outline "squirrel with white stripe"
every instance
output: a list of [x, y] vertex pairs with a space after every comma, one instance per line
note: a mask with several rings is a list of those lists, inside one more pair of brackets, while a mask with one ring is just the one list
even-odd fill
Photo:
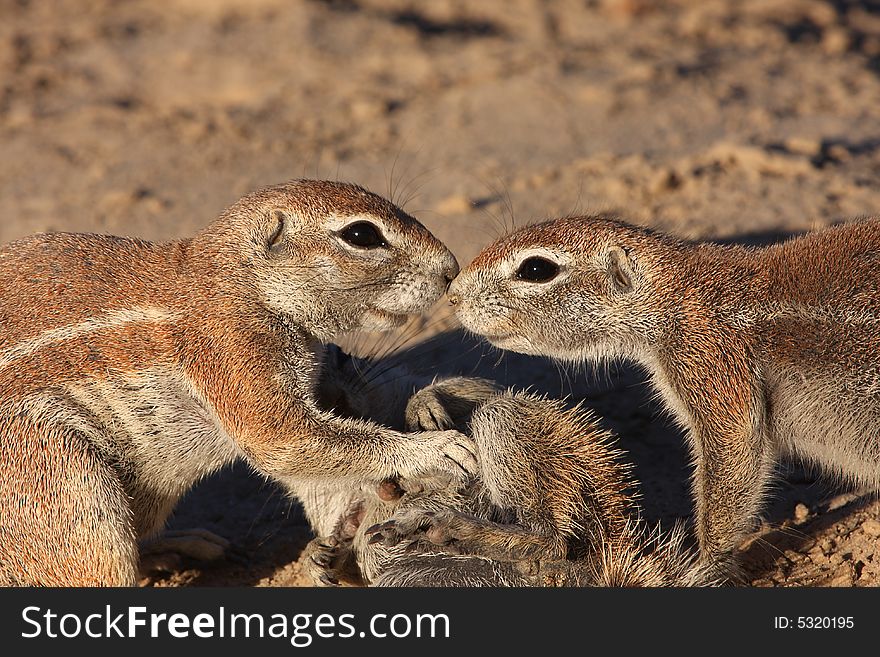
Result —
[[464, 327], [502, 349], [578, 363], [628, 359], [644, 367], [656, 392], [686, 433], [694, 464], [693, 491], [696, 503], [696, 530], [703, 560], [721, 576], [737, 576], [735, 551], [758, 518], [780, 456], [794, 456], [817, 465], [834, 476], [876, 490], [880, 487], [880, 276], [880, 220], [870, 219], [833, 227], [762, 248], [685, 241], [607, 216], [586, 216], [555, 220], [522, 228], [488, 246], [453, 280], [447, 295]]
[[195, 237], [162, 243], [87, 234], [48, 234], [26, 238], [0, 248], [0, 583], [8, 585], [134, 585], [137, 577], [139, 539], [156, 534], [181, 496], [199, 480], [239, 457], [303, 498], [308, 516], [331, 523], [333, 504], [343, 509], [353, 491], [395, 477], [405, 483], [425, 477], [461, 481], [476, 469], [472, 440], [454, 430], [409, 434], [367, 421], [341, 417], [317, 405], [315, 394], [326, 344], [347, 330], [395, 328], [436, 301], [459, 270], [454, 257], [424, 226], [388, 201], [349, 183], [295, 181], [247, 194]]

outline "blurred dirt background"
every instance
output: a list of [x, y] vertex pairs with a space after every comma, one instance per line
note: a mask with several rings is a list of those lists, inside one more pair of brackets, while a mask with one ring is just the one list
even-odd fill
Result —
[[[0, 0], [0, 243], [37, 231], [96, 231], [163, 239], [191, 234], [246, 191], [297, 176], [352, 179], [403, 204], [466, 262], [486, 243], [515, 225], [562, 214], [604, 209], [683, 236], [761, 244], [858, 215], [880, 213], [880, 2], [872, 0], [434, 0], [127, 0]], [[668, 524], [691, 513], [682, 440], [642, 384], [645, 375], [620, 366], [598, 373], [566, 371], [538, 359], [499, 354], [458, 333], [445, 308], [438, 307], [408, 344], [407, 361], [426, 371], [478, 373], [511, 384], [587, 400], [617, 433], [636, 465], [646, 517]], [[880, 584], [880, 507], [873, 497], [835, 487], [795, 466], [784, 467], [763, 528], [743, 550], [755, 586]], [[309, 534], [296, 505], [273, 486], [240, 466], [204, 482], [183, 502], [172, 523], [175, 528], [204, 527], [232, 540], [234, 558], [212, 565], [184, 562], [143, 578], [150, 585], [223, 584], [304, 585], [296, 559]]]

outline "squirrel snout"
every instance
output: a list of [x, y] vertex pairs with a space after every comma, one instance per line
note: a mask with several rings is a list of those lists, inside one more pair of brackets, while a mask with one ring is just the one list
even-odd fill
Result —
[[446, 282], [446, 289], [448, 289], [451, 283], [459, 273], [460, 269], [457, 261], [451, 253], [448, 253], [446, 258], [444, 258], [441, 264], [440, 273], [444, 278]]
[[458, 275], [459, 270], [458, 261], [448, 250], [440, 263], [440, 274], [446, 282], [445, 291], [449, 292], [449, 287]]
[[461, 296], [456, 285], [456, 281], [452, 280], [447, 286], [446, 293], [450, 305], [454, 306], [460, 303], [461, 299]]

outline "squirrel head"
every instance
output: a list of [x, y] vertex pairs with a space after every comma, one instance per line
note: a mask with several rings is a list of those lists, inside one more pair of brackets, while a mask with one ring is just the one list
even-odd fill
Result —
[[344, 332], [361, 329], [388, 330], [401, 325], [412, 315], [422, 313], [440, 297], [460, 269], [452, 253], [418, 221], [387, 200], [356, 185], [329, 181], [296, 180], [248, 194], [224, 212], [204, 234], [211, 234], [220, 263], [234, 262], [227, 275], [238, 277], [254, 289], [261, 302], [270, 312], [285, 316], [322, 341], [328, 342]]
[[447, 293], [460, 321], [467, 330], [480, 335], [499, 348], [527, 354], [548, 356], [567, 361], [580, 362], [611, 356], [632, 356], [651, 339], [657, 316], [651, 263], [656, 259], [660, 238], [645, 229], [629, 225], [605, 216], [587, 216], [554, 220], [522, 228], [488, 246], [453, 281]]

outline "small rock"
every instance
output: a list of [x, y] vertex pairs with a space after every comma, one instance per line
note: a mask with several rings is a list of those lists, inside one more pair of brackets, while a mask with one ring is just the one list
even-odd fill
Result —
[[804, 137], [791, 137], [785, 140], [784, 145], [789, 152], [810, 157], [818, 156], [822, 147], [821, 141], [816, 139]]
[[862, 524], [862, 528], [865, 533], [871, 536], [876, 537], [880, 537], [880, 521], [872, 518], [865, 520]]
[[670, 191], [680, 187], [683, 181], [673, 168], [665, 168], [657, 173], [652, 179], [649, 184], [649, 190], [654, 194], [658, 194]]
[[836, 510], [845, 506], [854, 500], [858, 498], [858, 495], [851, 493], [845, 493], [836, 496], [829, 501], [826, 510], [829, 512]]
[[809, 508], [803, 503], [798, 503], [795, 507], [794, 512], [794, 516], [797, 523], [801, 524], [805, 522], [809, 516], [810, 512]]
[[845, 28], [835, 27], [824, 30], [821, 42], [822, 48], [826, 54], [833, 55], [838, 55], [846, 52], [850, 49], [852, 42], [850, 34]]
[[865, 581], [876, 582], [880, 576], [880, 563], [870, 561], [865, 563], [859, 578]]
[[847, 147], [841, 144], [830, 144], [825, 150], [825, 154], [831, 159], [837, 162], [846, 162], [852, 159], [852, 153]]
[[791, 562], [795, 562], [800, 561], [802, 557], [801, 554], [792, 550], [784, 550], [784, 556]]
[[531, 188], [536, 189], [544, 187], [560, 178], [560, 171], [558, 170], [552, 169], [533, 174], [529, 179], [528, 182]]
[[383, 117], [387, 112], [387, 104], [379, 99], [372, 99], [365, 98], [358, 99], [351, 103], [350, 107], [350, 111], [353, 118], [358, 121], [365, 121], [377, 119]]
[[834, 587], [853, 587], [853, 575], [851, 570], [848, 566], [838, 574], [833, 577], [829, 582], [829, 586]]
[[808, 16], [808, 19], [816, 25], [825, 29], [832, 29], [840, 20], [840, 19], [834, 7], [833, 3], [813, 3], [805, 10], [804, 17]]

